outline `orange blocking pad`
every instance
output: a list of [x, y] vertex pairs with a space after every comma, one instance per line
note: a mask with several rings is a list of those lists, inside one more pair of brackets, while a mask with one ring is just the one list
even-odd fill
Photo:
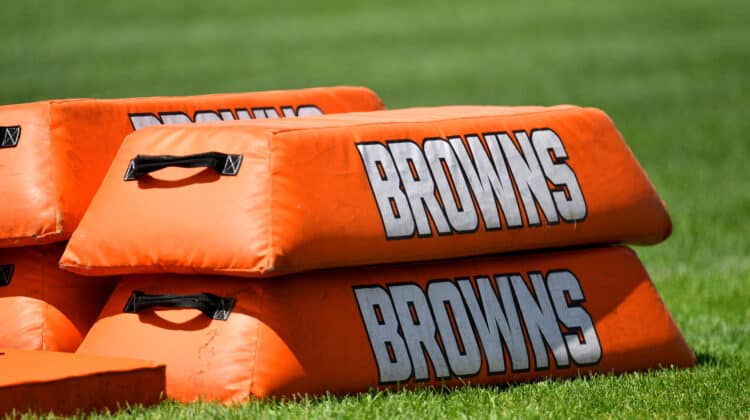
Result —
[[86, 356], [63, 353], [4, 349], [0, 349], [0, 415], [9, 415], [15, 410], [16, 414], [27, 412], [44, 413], [52, 412], [56, 414], [67, 415], [99, 409], [115, 410], [120, 406], [138, 404], [148, 405], [156, 403], [162, 398], [165, 386], [165, 369], [163, 365], [143, 361]]
[[0, 347], [31, 350], [75, 351], [86, 333], [95, 320], [114, 287], [117, 279], [109, 278], [94, 278], [78, 276], [58, 269], [58, 260], [64, 248], [64, 243], [33, 247], [5, 249], [0, 249], [0, 318], [2, 322], [0, 329]]
[[257, 277], [323, 268], [437, 259], [575, 245], [628, 242], [655, 243], [668, 236], [672, 226], [662, 201], [609, 118], [601, 110], [568, 106], [550, 107], [441, 107], [359, 113], [272, 121], [151, 128], [129, 135], [60, 262], [65, 269], [88, 275], [162, 272], [217, 274]]
[[495, 384], [597, 373], [623, 372], [668, 366], [692, 366], [696, 361], [635, 254], [625, 247], [613, 247], [466, 259], [412, 264], [312, 272], [273, 279], [244, 280], [221, 277], [158, 275], [124, 277], [79, 349], [78, 353], [154, 360], [167, 365], [167, 396], [185, 401], [201, 398], [230, 402], [256, 397], [365, 391], [371, 387]]
[[358, 87], [335, 87], [297, 90], [176, 97], [160, 97], [104, 100], [86, 99], [55, 100], [16, 105], [0, 106], [0, 174], [3, 180], [3, 204], [0, 208], [0, 247], [23, 246], [54, 242], [67, 239], [75, 228], [104, 176], [124, 137], [135, 130], [152, 125], [316, 115], [327, 113], [374, 110], [384, 108], [379, 99], [370, 89]]

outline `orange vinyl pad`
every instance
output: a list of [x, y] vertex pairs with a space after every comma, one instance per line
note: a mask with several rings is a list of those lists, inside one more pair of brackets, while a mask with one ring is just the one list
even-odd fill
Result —
[[0, 347], [30, 350], [75, 351], [107, 300], [115, 285], [116, 279], [83, 277], [59, 269], [58, 260], [64, 248], [64, 244], [54, 244], [35, 247], [0, 249], [0, 317], [2, 324], [0, 331]]
[[[658, 243], [671, 233], [671, 222], [662, 201], [610, 119], [601, 110], [568, 106], [549, 107], [442, 107], [356, 113], [293, 119], [161, 127], [138, 131], [127, 138], [61, 260], [61, 266], [77, 273], [91, 275], [162, 272], [216, 274], [259, 277], [323, 268], [438, 259], [576, 245], [611, 243]], [[141, 171], [165, 156], [183, 157], [218, 151], [225, 154], [219, 169], [169, 167], [146, 174]]]
[[[242, 401], [249, 397], [288, 396], [300, 393], [319, 394], [328, 391], [339, 394], [402, 385], [406, 387], [473, 384], [496, 384], [599, 373], [624, 372], [671, 366], [693, 366], [695, 359], [634, 252], [625, 247], [611, 247], [363, 268], [312, 272], [277, 278], [249, 280], [205, 276], [143, 275], [123, 278], [78, 351], [82, 354], [148, 359], [167, 364], [167, 396], [186, 402], [198, 398], [228, 402]], [[212, 307], [210, 314], [228, 314], [226, 320], [211, 319], [198, 309], [143, 307], [129, 314], [122, 311], [134, 308], [134, 291], [152, 295], [210, 293], [228, 303]]]
[[0, 349], [0, 415], [19, 414], [29, 411], [41, 414], [51, 412], [57, 414], [68, 415], [98, 409], [116, 410], [119, 406], [139, 404], [148, 405], [157, 403], [163, 396], [165, 384], [165, 369], [163, 365], [143, 361], [86, 356], [65, 353]]
[[316, 115], [327, 113], [374, 110], [384, 108], [379, 99], [370, 89], [355, 87], [334, 87], [297, 90], [179, 97], [159, 97], [103, 100], [87, 99], [56, 100], [14, 105], [0, 106], [0, 171], [4, 199], [0, 211], [0, 247], [22, 246], [56, 242], [69, 238], [94, 195], [124, 137], [135, 130], [152, 125], [244, 119], [256, 119]]

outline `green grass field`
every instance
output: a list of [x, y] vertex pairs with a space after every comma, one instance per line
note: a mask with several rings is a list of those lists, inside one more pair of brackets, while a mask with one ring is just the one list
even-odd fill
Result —
[[136, 408], [115, 414], [121, 417], [185, 418], [212, 417], [343, 417], [347, 418], [484, 417], [750, 417], [750, 156], [750, 4], [745, 0], [596, 1], [526, 2], [415, 2], [389, 1], [357, 5], [345, 0], [318, 6], [311, 2], [277, 2], [135, 1], [111, 2], [71, 1], [4, 2], [0, 30], [0, 104], [66, 97], [115, 97], [261, 90], [342, 84], [366, 85], [377, 91], [388, 107], [449, 104], [574, 104], [601, 107], [612, 116], [669, 207], [674, 223], [674, 234], [665, 244], [637, 249], [670, 310], [699, 359], [697, 368], [499, 387], [367, 394], [348, 397], [329, 396], [292, 402], [254, 402], [230, 408], [212, 404], [181, 405], [168, 402], [152, 408]]

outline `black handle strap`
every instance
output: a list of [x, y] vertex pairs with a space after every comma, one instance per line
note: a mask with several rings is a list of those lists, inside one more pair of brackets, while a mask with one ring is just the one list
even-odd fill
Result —
[[14, 264], [4, 264], [0, 266], [0, 287], [7, 286], [9, 285], [15, 269]]
[[20, 138], [21, 132], [21, 128], [20, 124], [15, 126], [0, 126], [0, 148], [8, 148], [17, 146]]
[[127, 302], [123, 311], [127, 313], [138, 313], [143, 310], [155, 307], [185, 308], [199, 309], [210, 318], [223, 321], [227, 320], [235, 304], [235, 298], [229, 297], [222, 297], [208, 293], [204, 293], [188, 295], [175, 295], [171, 294], [155, 295], [150, 295], [140, 291], [133, 291], [131, 296]]
[[142, 155], [138, 155], [130, 161], [124, 177], [125, 181], [136, 180], [143, 175], [168, 167], [181, 167], [186, 168], [205, 167], [213, 169], [221, 175], [234, 176], [238, 174], [242, 161], [242, 154], [227, 154], [219, 152], [207, 152], [198, 154], [183, 156], [160, 155], [154, 156]]

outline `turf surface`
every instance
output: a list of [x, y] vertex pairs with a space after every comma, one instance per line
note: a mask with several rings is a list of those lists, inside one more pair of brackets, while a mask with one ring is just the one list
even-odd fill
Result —
[[462, 103], [493, 104], [546, 104], [569, 103], [601, 107], [611, 115], [668, 205], [674, 221], [674, 235], [664, 244], [637, 250], [700, 362], [696, 369], [528, 384], [502, 388], [471, 388], [454, 392], [422, 391], [254, 403], [231, 408], [210, 404], [181, 405], [172, 403], [120, 412], [121, 417], [348, 417], [586, 417], [594, 414], [606, 417], [749, 417], [750, 400], [750, 141], [750, 7], [746, 0], [637, 2], [629, 1], [493, 2], [420, 2], [384, 1], [358, 5], [353, 2], [279, 2], [133, 1], [67, 1], [4, 2], [0, 30], [0, 104], [64, 97], [112, 97], [242, 91], [343, 84], [365, 84], [378, 92], [389, 107]]

